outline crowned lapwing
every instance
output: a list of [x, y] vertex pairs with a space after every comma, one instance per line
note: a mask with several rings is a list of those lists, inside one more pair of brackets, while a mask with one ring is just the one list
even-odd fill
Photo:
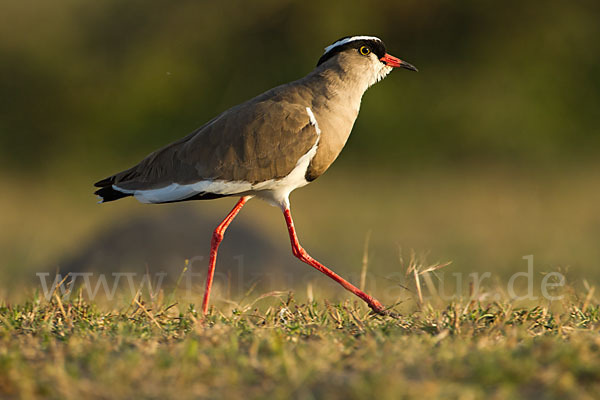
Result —
[[371, 36], [350, 36], [341, 39], [326, 47], [314, 70], [301, 79], [274, 88], [256, 97], [225, 111], [185, 137], [152, 153], [135, 166], [95, 183], [99, 189], [95, 192], [104, 203], [132, 195], [142, 203], [160, 203], [212, 199], [230, 196], [240, 196], [239, 202], [213, 232], [202, 312], [207, 313], [218, 248], [226, 229], [248, 200], [255, 196], [281, 208], [285, 217], [294, 256], [325, 274], [362, 299], [377, 313], [386, 313], [383, 305], [311, 257], [300, 245], [290, 212], [289, 194], [295, 189], [306, 185], [324, 173], [339, 155], [349, 136], [359, 111], [362, 96], [368, 88], [388, 75], [395, 66], [417, 71], [414, 66], [386, 53], [385, 45], [379, 38]]

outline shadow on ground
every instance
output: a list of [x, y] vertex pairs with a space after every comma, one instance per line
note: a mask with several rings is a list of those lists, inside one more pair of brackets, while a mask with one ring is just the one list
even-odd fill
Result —
[[[131, 275], [138, 285], [146, 273], [156, 282], [171, 286], [180, 279], [180, 287], [191, 288], [196, 291], [201, 290], [204, 285], [214, 221], [184, 208], [173, 208], [161, 214], [134, 216], [112, 225], [101, 231], [74, 253], [59, 261], [59, 272], [63, 277], [68, 273], [90, 277], [93, 286], [102, 274], [111, 288], [117, 275], [121, 275], [121, 284], [126, 284], [127, 275]], [[288, 247], [282, 248], [279, 242], [276, 246], [270, 238], [243, 221], [236, 221], [228, 230], [220, 248], [214, 282], [232, 292], [245, 291], [254, 286], [262, 290], [281, 290], [285, 286], [300, 283], [307, 271], [299, 268]], [[52, 280], [56, 271], [48, 271]]]

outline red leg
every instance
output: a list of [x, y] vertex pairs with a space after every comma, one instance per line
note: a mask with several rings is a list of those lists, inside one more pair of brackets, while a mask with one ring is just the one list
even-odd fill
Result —
[[224, 233], [229, 225], [245, 204], [252, 196], [245, 196], [240, 198], [240, 199], [235, 206], [221, 223], [217, 227], [214, 231], [211, 242], [209, 266], [206, 281], [206, 286], [204, 295], [202, 308], [203, 314], [206, 314], [208, 310], [208, 303], [213, 280], [218, 248], [223, 238]]
[[386, 312], [382, 304], [378, 301], [353, 285], [311, 257], [301, 246], [299, 242], [289, 208], [285, 207], [283, 211], [291, 241], [293, 254], [299, 259], [315, 268], [333, 279], [346, 289], [362, 299], [374, 311], [381, 314], [385, 314]]

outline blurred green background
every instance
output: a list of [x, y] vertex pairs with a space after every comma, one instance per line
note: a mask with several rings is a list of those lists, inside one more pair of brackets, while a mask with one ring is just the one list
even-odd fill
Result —
[[[306, 247], [341, 273], [354, 274], [360, 267], [366, 233], [372, 230], [370, 271], [375, 279], [399, 268], [398, 247], [429, 253], [430, 259], [453, 260], [452, 271], [517, 271], [526, 268], [521, 256], [534, 253], [545, 271], [569, 267], [573, 278], [598, 280], [600, 221], [598, 210], [600, 168], [600, 3], [593, 1], [406, 1], [332, 2], [269, 0], [245, 2], [105, 0], [100, 2], [7, 0], [0, 7], [0, 176], [2, 180], [0, 245], [3, 282], [14, 282], [17, 276], [29, 277], [39, 267], [57, 268], [66, 256], [93, 242], [96, 233], [133, 214], [151, 217], [173, 206], [142, 207], [128, 200], [100, 207], [95, 205], [91, 183], [133, 164], [157, 147], [183, 136], [218, 113], [269, 88], [303, 76], [313, 68], [324, 47], [340, 37], [355, 34], [377, 35], [385, 41], [389, 52], [418, 66], [420, 73], [397, 71], [366, 93], [351, 139], [331, 171], [292, 198], [301, 237]], [[240, 218], [242, 224], [255, 224], [259, 232], [287, 251], [287, 240], [279, 211], [264, 205], [252, 205]], [[210, 231], [231, 205], [225, 201], [180, 206], [204, 215], [209, 221], [197, 229]]]

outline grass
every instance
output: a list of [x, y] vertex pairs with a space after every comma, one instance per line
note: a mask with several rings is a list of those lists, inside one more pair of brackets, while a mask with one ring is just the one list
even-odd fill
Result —
[[372, 315], [364, 305], [348, 301], [337, 304], [315, 302], [300, 304], [290, 295], [279, 295], [268, 304], [242, 305], [223, 311], [213, 308], [206, 318], [199, 315], [195, 305], [171, 303], [158, 298], [145, 302], [139, 297], [116, 308], [90, 302], [80, 297], [65, 301], [56, 295], [49, 301], [37, 296], [19, 304], [0, 307], [0, 397], [32, 399], [227, 398], [374, 398], [383, 399], [414, 398], [593, 398], [600, 388], [600, 307], [588, 297], [571, 293], [566, 300], [547, 306], [517, 307], [509, 302], [455, 302], [437, 306], [426, 304], [397, 318]]

